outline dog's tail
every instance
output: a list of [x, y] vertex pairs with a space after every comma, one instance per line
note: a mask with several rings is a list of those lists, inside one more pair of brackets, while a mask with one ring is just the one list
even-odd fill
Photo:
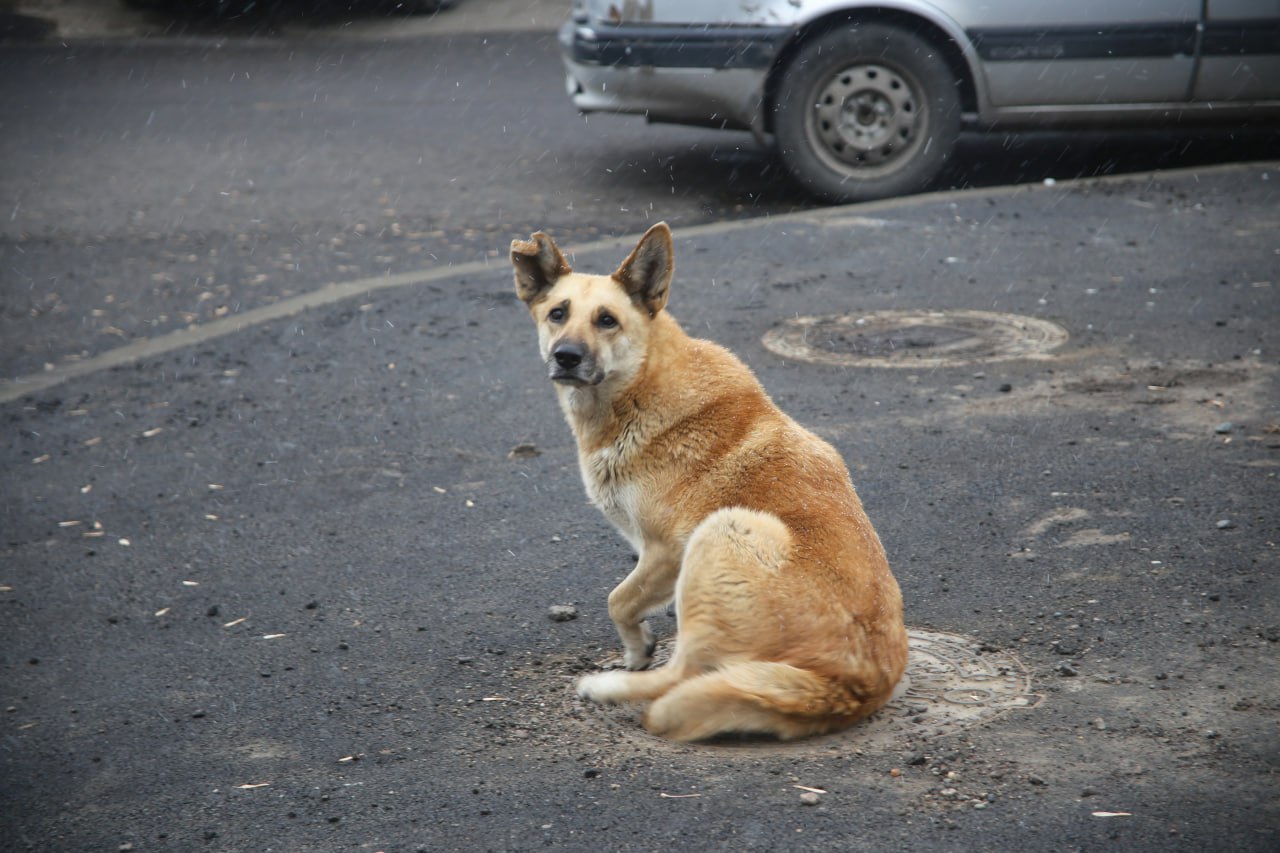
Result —
[[677, 741], [697, 741], [725, 734], [769, 734], [784, 740], [834, 731], [845, 727], [874, 712], [888, 700], [888, 691], [872, 691], [873, 701], [865, 701], [847, 684], [785, 663], [750, 661], [733, 663], [678, 683], [650, 705], [644, 721], [647, 729], [654, 734]]

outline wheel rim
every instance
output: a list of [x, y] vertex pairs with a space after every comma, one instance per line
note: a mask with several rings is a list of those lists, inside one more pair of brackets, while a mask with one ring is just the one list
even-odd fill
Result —
[[817, 84], [806, 124], [806, 131], [814, 151], [834, 170], [866, 177], [893, 171], [909, 158], [925, 137], [928, 117], [919, 85], [909, 77], [882, 65], [861, 64], [846, 67]]

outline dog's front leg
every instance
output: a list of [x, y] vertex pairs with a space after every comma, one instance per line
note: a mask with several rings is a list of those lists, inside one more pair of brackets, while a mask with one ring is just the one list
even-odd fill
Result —
[[624, 648], [624, 664], [628, 670], [640, 670], [649, 666], [656, 643], [651, 630], [644, 618], [647, 614], [665, 605], [672, 599], [680, 565], [679, 552], [667, 546], [647, 543], [634, 570], [610, 593], [608, 601], [609, 613], [620, 635]]

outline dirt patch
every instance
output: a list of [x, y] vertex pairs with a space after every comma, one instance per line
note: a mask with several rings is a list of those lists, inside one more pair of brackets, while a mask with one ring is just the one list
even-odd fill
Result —
[[1250, 358], [1225, 365], [1175, 361], [1142, 364], [1094, 364], [1073, 375], [1058, 374], [1018, 387], [997, 397], [963, 398], [961, 406], [975, 414], [1019, 414], [1052, 409], [1129, 411], [1137, 417], [1158, 420], [1169, 437], [1196, 438], [1218, 435], [1223, 441], [1240, 439], [1241, 435], [1274, 439], [1275, 425], [1265, 422], [1269, 385], [1274, 376], [1275, 367]]
[[[770, 739], [748, 738], [727, 740], [715, 744], [739, 750], [826, 754], [836, 750], [885, 753], [908, 751], [918, 740], [944, 737], [993, 720], [1012, 710], [1035, 708], [1041, 698], [1033, 692], [1029, 672], [1014, 655], [956, 634], [909, 628], [910, 657], [907, 670], [890, 703], [871, 718], [842, 733], [785, 744]], [[615, 655], [596, 661], [581, 655], [549, 662], [536, 673], [524, 673], [543, 683], [549, 712], [556, 713], [554, 697], [559, 697], [558, 713], [565, 719], [577, 718], [598, 731], [607, 731], [611, 740], [621, 738], [638, 745], [684, 749], [645, 732], [640, 721], [642, 708], [635, 706], [602, 706], [579, 699], [571, 688], [579, 673], [621, 665]], [[674, 648], [674, 637], [661, 641], [655, 653], [655, 667], [667, 663]]]
[[[1138, 394], [1138, 402], [1157, 405], [1177, 401], [1179, 392], [1198, 389], [1207, 393], [1211, 388], [1216, 395], [1226, 394], [1222, 389], [1232, 388], [1249, 381], [1249, 371], [1241, 368], [1203, 366], [1184, 363], [1180, 364], [1157, 363], [1136, 367], [1104, 370], [1086, 375], [1078, 379], [1065, 381], [1061, 387], [1069, 393], [1088, 394]], [[1153, 394], [1173, 396], [1148, 396]]]

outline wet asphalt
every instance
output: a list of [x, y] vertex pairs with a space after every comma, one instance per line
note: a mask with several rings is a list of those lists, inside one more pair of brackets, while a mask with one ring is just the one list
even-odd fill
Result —
[[[939, 709], [921, 705], [884, 738], [858, 730], [796, 744], [670, 745], [647, 737], [629, 717], [581, 705], [571, 681], [617, 652], [604, 600], [634, 558], [583, 494], [572, 446], [502, 259], [249, 321], [29, 392], [4, 385], [0, 562], [0, 846], [7, 850], [464, 850], [862, 849], [1273, 850], [1278, 839], [1280, 593], [1278, 579], [1280, 164], [1262, 163], [911, 198], [678, 230], [671, 310], [691, 331], [729, 346], [751, 365], [778, 404], [842, 451], [903, 588], [909, 626], [961, 637], [1025, 681], [1027, 703], [960, 727], [933, 723]], [[939, 318], [878, 339], [858, 339], [856, 318], [884, 311], [948, 312], [954, 309], [1042, 319], [1067, 332], [1053, 350], [996, 361], [977, 349], [939, 364], [923, 360], [963, 337]], [[809, 340], [844, 365], [782, 358], [761, 341], [788, 318], [846, 316], [851, 324]], [[607, 272], [630, 250], [631, 238], [568, 246], [578, 268]], [[552, 605], [574, 605], [575, 620], [549, 619]]]

